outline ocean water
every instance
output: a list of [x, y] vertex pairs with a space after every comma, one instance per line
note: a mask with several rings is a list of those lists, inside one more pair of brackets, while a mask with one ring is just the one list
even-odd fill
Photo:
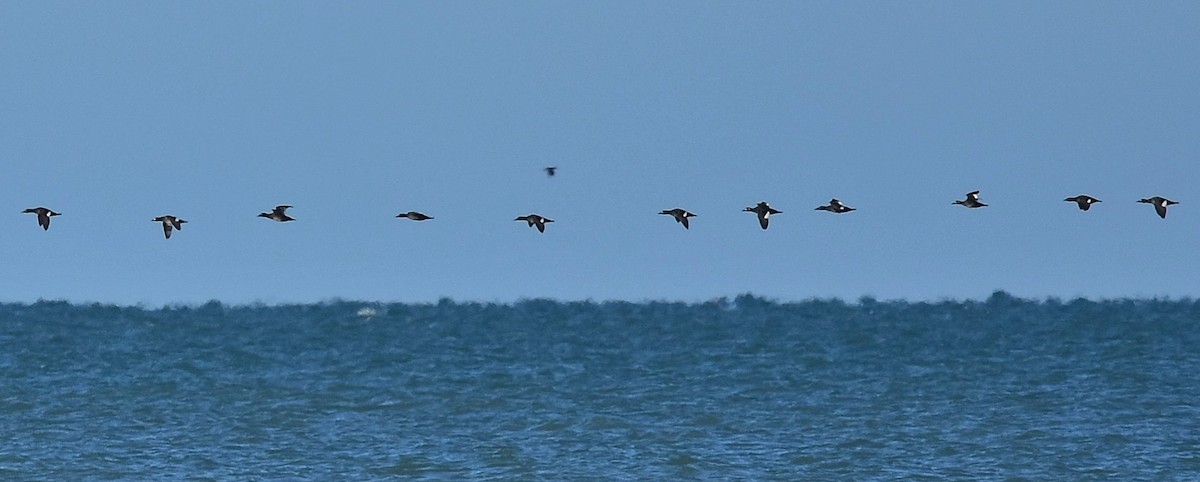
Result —
[[986, 301], [924, 303], [818, 300], [782, 304], [749, 296], [703, 304], [523, 301], [512, 304], [439, 303], [410, 305], [348, 302], [282, 306], [201, 306], [154, 309], [46, 302], [0, 305], [0, 480], [1116, 480], [1196, 480], [1200, 472], [1200, 303], [1190, 300], [1026, 301], [998, 292]]

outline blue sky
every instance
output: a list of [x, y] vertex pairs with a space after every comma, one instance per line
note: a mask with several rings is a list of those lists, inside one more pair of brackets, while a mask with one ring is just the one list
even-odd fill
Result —
[[[302, 302], [336, 298], [393, 301], [467, 300], [509, 301], [524, 297], [695, 301], [747, 292], [788, 300], [833, 296], [923, 299], [984, 297], [997, 288], [1030, 297], [1195, 296], [1200, 288], [1200, 95], [1200, 5], [1189, 2], [627, 2], [0, 2], [0, 213], [1, 301], [60, 299], [121, 303]], [[762, 200], [783, 211], [765, 233], [743, 208]], [[170, 212], [190, 222], [168, 242], [151, 218]], [[278, 224], [254, 216], [277, 204], [292, 204], [297, 223]], [[41, 205], [63, 212], [46, 233], [22, 209]], [[1136, 199], [1155, 195], [1179, 200], [1165, 221]], [[557, 220], [543, 235], [512, 219], [533, 211]], [[689, 232], [658, 211], [675, 206], [698, 213]], [[1060, 200], [1082, 192], [1104, 200], [1087, 214]], [[812, 209], [836, 196], [860, 211], [839, 216]], [[978, 188], [989, 208], [968, 210], [949, 203]], [[411, 208], [438, 218], [423, 224], [391, 217]], [[559, 165], [560, 175], [550, 180], [540, 170]]]

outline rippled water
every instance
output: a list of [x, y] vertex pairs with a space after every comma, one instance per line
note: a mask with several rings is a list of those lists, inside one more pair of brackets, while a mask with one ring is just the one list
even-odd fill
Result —
[[297, 306], [144, 309], [50, 303], [0, 306], [0, 478], [47, 480], [113, 479], [514, 480], [632, 479], [875, 480], [1003, 479], [1008, 480], [1189, 480], [1200, 474], [1200, 306], [1191, 301], [1029, 302], [998, 293], [986, 302], [906, 303], [815, 301], [782, 305], [748, 297], [706, 304], [521, 302], [513, 305], [454, 304], [391, 305], [345, 302]]

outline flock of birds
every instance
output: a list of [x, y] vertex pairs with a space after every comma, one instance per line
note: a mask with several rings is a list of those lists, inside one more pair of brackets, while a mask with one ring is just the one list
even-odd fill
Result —
[[[767, 202], [763, 201], [751, 207], [746, 207], [742, 211], [756, 214], [760, 227], [764, 230], [768, 229], [770, 216], [783, 213], [771, 207]], [[182, 230], [182, 225], [188, 221], [173, 215], [162, 215], [151, 220], [162, 224], [165, 239], [170, 239], [174, 230]], [[44, 207], [24, 209], [23, 213], [36, 214], [38, 223], [44, 230], [49, 230], [51, 218], [62, 214]], [[553, 223], [553, 219], [535, 213], [516, 217], [513, 221], [525, 221], [529, 227], [535, 227], [540, 232], [544, 232], [548, 223]], [[1159, 196], [1140, 199], [1139, 203], [1152, 204], [1160, 218], [1166, 219], [1168, 206], [1179, 203]], [[257, 215], [277, 222], [290, 222], [296, 219], [286, 214], [291, 205], [279, 205], [269, 211]], [[680, 207], [662, 211], [658, 214], [671, 216], [686, 229], [690, 229], [689, 219], [697, 215]], [[953, 201], [952, 205], [961, 205], [967, 208], [979, 208], [989, 206], [980, 200], [979, 191], [973, 191], [965, 194], [965, 199]], [[857, 210], [834, 198], [826, 205], [819, 206], [814, 209], [839, 214], [844, 214]], [[1094, 203], [1098, 203], [1102, 201], [1089, 195], [1078, 195], [1063, 200], [1076, 203], [1080, 210], [1088, 211]], [[396, 215], [397, 218], [404, 218], [415, 221], [427, 221], [435, 218], [414, 210]], [[553, 166], [543, 168], [548, 177], [555, 177], [558, 168]]]

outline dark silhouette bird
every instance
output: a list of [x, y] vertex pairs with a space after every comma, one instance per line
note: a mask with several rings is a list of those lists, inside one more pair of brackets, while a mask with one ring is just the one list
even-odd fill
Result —
[[756, 214], [758, 218], [760, 226], [765, 231], [768, 227], [770, 214], [781, 214], [782, 212], [772, 208], [765, 202], [759, 202], [756, 206], [744, 208], [743, 212], [752, 212]]
[[30, 208], [26, 209], [21, 213], [32, 213], [37, 215], [38, 224], [45, 230], [49, 229], [52, 216], [59, 216], [61, 214], [44, 207], [38, 207], [36, 208]]
[[682, 224], [685, 229], [690, 229], [688, 218], [696, 216], [695, 214], [679, 208], [668, 210], [663, 210], [658, 214], [665, 215], [672, 215], [676, 221]]
[[527, 222], [529, 227], [534, 227], [535, 225], [539, 232], [544, 232], [546, 223], [554, 222], [554, 220], [535, 214], [529, 214], [531, 215], [517, 217], [514, 221], [523, 221]]
[[546, 173], [548, 177], [554, 177], [558, 168], [555, 166], [549, 166], [544, 168], [544, 170]]
[[173, 215], [163, 215], [153, 219], [153, 221], [160, 222], [162, 223], [165, 238], [170, 240], [173, 230], [182, 230], [182, 224], [188, 222]]
[[413, 211], [408, 212], [399, 214], [395, 217], [400, 218], [405, 218], [416, 221], [422, 221], [429, 220], [434, 218], [419, 212]]
[[822, 210], [838, 214], [845, 213], [856, 210], [857, 209], [845, 205], [840, 201], [835, 198], [830, 200], [829, 204], [815, 208], [815, 210]]
[[979, 197], [979, 191], [973, 191], [967, 194], [965, 200], [955, 200], [952, 204], [958, 205], [962, 205], [968, 208], [975, 208], [984, 207], [988, 205], [980, 202]]
[[269, 212], [260, 213], [257, 217], [264, 217], [279, 222], [283, 222], [294, 221], [295, 219], [289, 216], [284, 212], [293, 206], [287, 205], [279, 205]]
[[1073, 202], [1077, 203], [1079, 209], [1083, 211], [1088, 211], [1093, 203], [1103, 202], [1102, 201], [1087, 195], [1078, 195], [1080, 196], [1070, 197], [1063, 200], [1069, 202]]
[[1177, 204], [1179, 203], [1159, 196], [1154, 196], [1156, 197], [1140, 199], [1138, 203], [1149, 203], [1153, 205], [1157, 213], [1161, 218], [1165, 219], [1167, 215], [1167, 207], [1171, 205]]

